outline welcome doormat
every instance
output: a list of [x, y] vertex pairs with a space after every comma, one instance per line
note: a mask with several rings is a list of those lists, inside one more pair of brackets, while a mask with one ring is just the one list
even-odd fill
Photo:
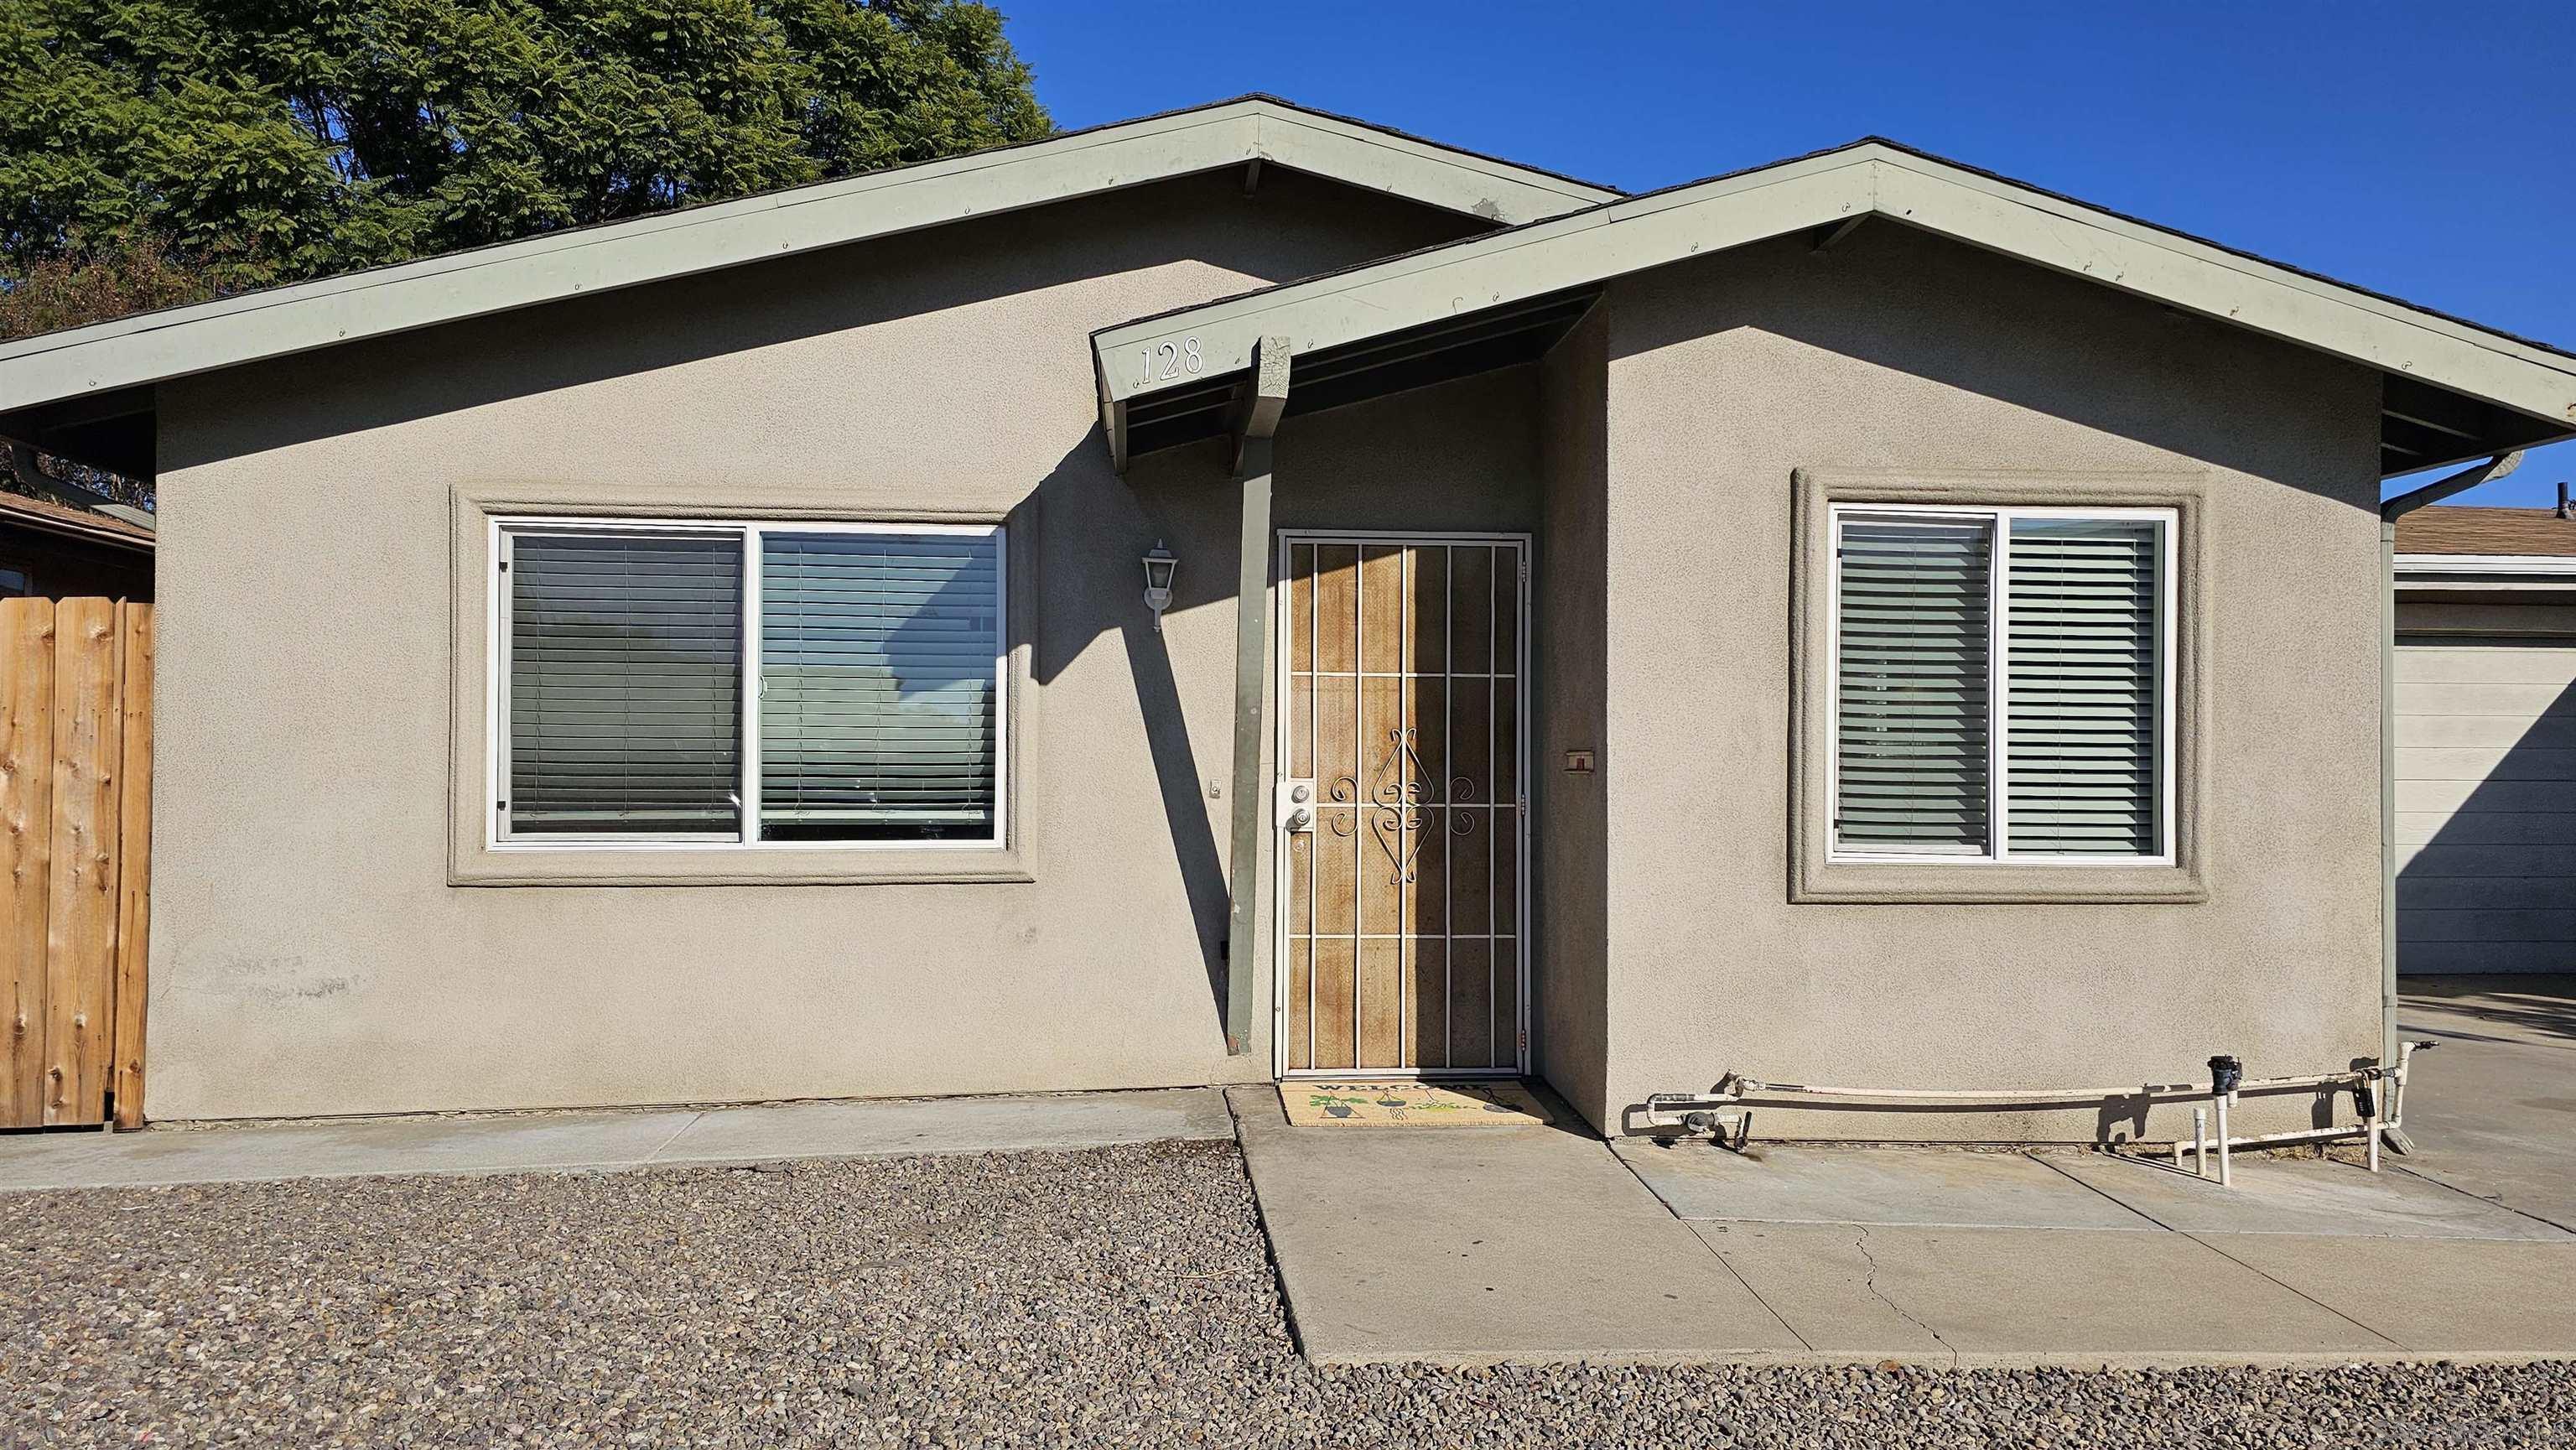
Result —
[[1552, 1115], [1526, 1087], [1516, 1082], [1387, 1082], [1321, 1081], [1281, 1083], [1280, 1092], [1288, 1120], [1295, 1126], [1531, 1126], [1552, 1123]]

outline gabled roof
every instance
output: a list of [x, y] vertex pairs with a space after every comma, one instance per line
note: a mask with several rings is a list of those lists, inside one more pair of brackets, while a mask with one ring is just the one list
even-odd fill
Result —
[[542, 236], [48, 334], [0, 346], [0, 412], [60, 402], [340, 343], [972, 218], [1258, 161], [1508, 224], [1561, 214], [1617, 196], [1617, 191], [1256, 95], [1004, 147], [736, 200]]
[[[1246, 368], [1261, 337], [1285, 337], [1298, 381], [1320, 370], [1349, 392], [1354, 368], [1401, 366], [1418, 381], [1424, 358], [1464, 336], [1482, 347], [1496, 318], [1558, 310], [1616, 276], [1785, 235], [1812, 231], [1823, 242], [1875, 215], [2380, 369], [2389, 379], [2383, 424], [2383, 473], [2401, 473], [2576, 434], [2576, 356], [1875, 138], [1833, 150], [1622, 199], [1360, 266], [1107, 328], [1093, 335], [1095, 366], [1113, 455], [1124, 465], [1132, 410], [1153, 419], [1151, 446], [1181, 440], [1224, 416], [1223, 391]], [[1166, 344], [1204, 362], [1195, 376], [1147, 366]]]

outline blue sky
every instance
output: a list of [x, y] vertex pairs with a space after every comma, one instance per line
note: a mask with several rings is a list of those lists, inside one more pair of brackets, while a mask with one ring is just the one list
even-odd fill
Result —
[[[1668, 184], [1878, 134], [2543, 341], [2576, 348], [2576, 4], [2257, 0], [2228, 4], [1832, 4], [1596, 0], [1590, 4], [1128, 0], [997, 0], [1059, 126], [1080, 127], [1257, 90], [1632, 190]], [[2533, 453], [2518, 475], [2457, 502], [2539, 504], [2576, 471], [2574, 443]]]

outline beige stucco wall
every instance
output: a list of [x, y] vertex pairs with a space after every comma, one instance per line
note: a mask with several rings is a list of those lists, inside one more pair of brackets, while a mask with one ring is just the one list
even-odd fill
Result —
[[[156, 1118], [1083, 1088], [1265, 1078], [1268, 1057], [1227, 1058], [1211, 950], [1221, 931], [1232, 650], [1233, 500], [1212, 447], [1155, 459], [1121, 481], [1098, 437], [1086, 333], [1106, 323], [1442, 239], [1466, 223], [1273, 170], [1251, 199], [1235, 175], [1204, 177], [163, 386], [155, 896], [149, 1055]], [[1029, 549], [1016, 800], [1032, 881], [1002, 884], [826, 886], [461, 886], [449, 884], [451, 494], [568, 479], [714, 506], [790, 492], [868, 513], [892, 505], [1010, 512]], [[1281, 445], [1282, 522], [1518, 527], [1532, 508], [1529, 424], [1527, 369], [1384, 407], [1320, 418]], [[1183, 555], [1181, 601], [1159, 636], [1142, 607], [1137, 557], [1159, 535]]]
[[[1535, 756], [1531, 763], [1535, 817], [1533, 860], [1533, 1051], [1540, 1072], [1582, 1115], [1598, 1124], [1612, 1115], [1603, 1097], [1607, 1082], [1606, 973], [1613, 923], [1606, 913], [1607, 792], [1597, 764], [1605, 730], [1607, 479], [1607, 314], [1597, 307], [1541, 364], [1540, 435], [1542, 537], [1536, 555], [1534, 599]], [[1569, 772], [1567, 754], [1593, 751], [1594, 772]]]
[[[1094, 326], [1437, 239], [1461, 223], [1278, 175], [1247, 200], [1232, 176], [1181, 183], [165, 386], [152, 1065], [160, 1118], [1128, 1086], [1266, 1078], [1270, 984], [1264, 963], [1254, 1057], [1225, 1057], [1216, 947], [1225, 930], [1236, 513], [1215, 442], [1107, 468], [1084, 344]], [[1653, 1091], [1703, 1088], [1727, 1067], [1774, 1079], [1960, 1085], [2185, 1079], [2224, 1050], [2261, 1072], [2332, 1067], [2376, 1049], [2376, 383], [2358, 370], [1879, 223], [1820, 258], [1787, 242], [1625, 279], [1544, 363], [1289, 421], [1278, 443], [1278, 526], [1535, 532], [1535, 1050], [1541, 1070], [1597, 1126]], [[1029, 881], [941, 885], [458, 886], [450, 868], [450, 737], [453, 496], [569, 479], [710, 505], [779, 498], [1007, 513], [1024, 551], [1014, 798]], [[1797, 468], [2109, 471], [2193, 476], [2206, 495], [2206, 610], [2216, 687], [2205, 903], [1792, 905], [1788, 884], [1791, 475]], [[1831, 1118], [1766, 1113], [1765, 1135], [2094, 1137], [2095, 1115]], [[1183, 558], [1178, 601], [1158, 636], [1141, 606], [1137, 555], [1161, 537]], [[1599, 774], [1565, 774], [1565, 750], [1596, 749]]]
[[[1767, 1080], [1947, 1087], [2124, 1083], [2205, 1078], [2210, 1053], [2235, 1052], [2254, 1074], [2331, 1070], [2377, 1051], [2379, 945], [2376, 378], [2367, 372], [1880, 221], [1820, 257], [1796, 239], [1626, 278], [1609, 288], [1606, 727], [1609, 958], [1605, 1100], [1612, 1115], [1651, 1092], [1703, 1089], [1729, 1068]], [[2205, 621], [2214, 683], [2209, 813], [2201, 825], [2208, 900], [2181, 904], [1825, 904], [1789, 900], [1791, 474], [1797, 469], [2140, 472], [2199, 477], [2206, 499]], [[2083, 1138], [2140, 1131], [2094, 1114], [1836, 1115], [1766, 1110], [1760, 1136]], [[2304, 1126], [2311, 1104], [2275, 1102], [2246, 1116], [2261, 1126]]]

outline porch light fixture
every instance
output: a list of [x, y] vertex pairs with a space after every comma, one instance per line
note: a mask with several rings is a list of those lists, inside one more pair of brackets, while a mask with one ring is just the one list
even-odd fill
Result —
[[1143, 556], [1145, 579], [1145, 601], [1154, 618], [1154, 630], [1160, 634], [1162, 614], [1171, 605], [1178, 560], [1158, 539], [1156, 545]]

